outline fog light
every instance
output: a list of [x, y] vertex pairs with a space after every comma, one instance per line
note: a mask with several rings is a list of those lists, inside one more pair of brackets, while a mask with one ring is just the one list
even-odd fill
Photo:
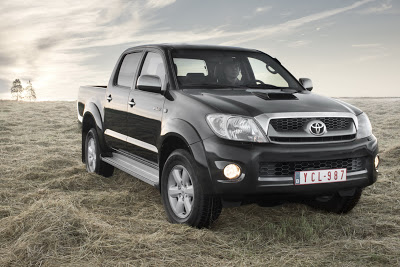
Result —
[[239, 166], [235, 164], [228, 164], [224, 169], [224, 174], [226, 178], [231, 179], [235, 179], [239, 177], [241, 173], [241, 170]]
[[374, 162], [375, 169], [377, 169], [379, 165], [380, 162], [379, 155], [376, 155]]

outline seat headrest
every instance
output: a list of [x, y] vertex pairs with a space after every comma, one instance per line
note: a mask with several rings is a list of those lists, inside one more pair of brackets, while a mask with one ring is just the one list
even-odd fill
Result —
[[223, 80], [225, 76], [223, 72], [224, 71], [224, 67], [223, 64], [218, 64], [215, 66], [214, 73], [214, 78], [218, 81], [219, 81]]
[[187, 75], [185, 75], [189, 78], [193, 78], [191, 77], [196, 78], [201, 78], [205, 77], [204, 73], [187, 73]]
[[205, 77], [204, 73], [187, 73], [187, 75], [186, 76], [188, 81], [193, 82], [204, 82], [205, 78]]

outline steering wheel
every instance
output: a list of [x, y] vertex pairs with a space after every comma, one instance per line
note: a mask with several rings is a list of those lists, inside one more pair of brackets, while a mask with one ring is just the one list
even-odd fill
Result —
[[263, 81], [259, 80], [255, 80], [256, 83], [259, 83], [263, 85], [265, 84]]

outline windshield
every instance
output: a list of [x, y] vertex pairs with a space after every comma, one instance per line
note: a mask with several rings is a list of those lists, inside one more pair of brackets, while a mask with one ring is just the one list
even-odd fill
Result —
[[286, 89], [290, 88], [298, 90], [303, 90], [299, 84], [276, 60], [265, 54], [257, 52], [201, 49], [174, 49], [172, 55], [175, 72], [180, 88], [191, 89], [202, 87], [211, 88], [249, 88], [272, 89]]

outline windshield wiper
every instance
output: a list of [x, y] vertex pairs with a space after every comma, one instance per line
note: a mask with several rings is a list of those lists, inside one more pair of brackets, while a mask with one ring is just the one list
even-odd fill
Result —
[[245, 86], [241, 85], [236, 85], [218, 84], [196, 84], [192, 83], [194, 84], [183, 84], [180, 86], [184, 87], [188, 86], [193, 87], [198, 87], [215, 88], [246, 88]]
[[245, 85], [239, 85], [241, 84], [237, 85], [233, 85], [223, 84], [218, 84], [225, 87], [234, 88], [249, 88]]

